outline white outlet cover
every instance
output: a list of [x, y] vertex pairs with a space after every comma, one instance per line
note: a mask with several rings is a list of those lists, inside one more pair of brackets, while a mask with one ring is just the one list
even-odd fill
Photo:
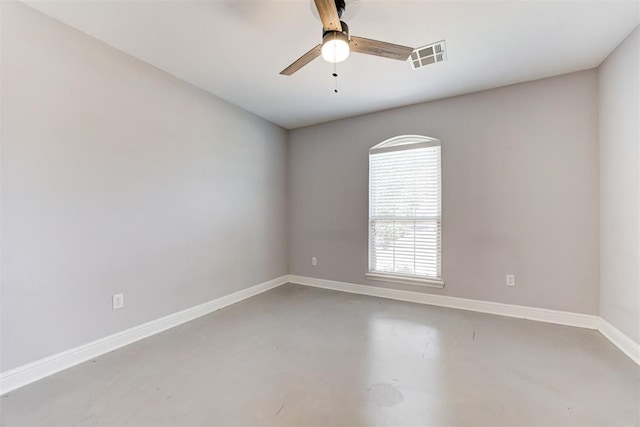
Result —
[[121, 292], [120, 294], [114, 294], [112, 297], [112, 306], [114, 310], [117, 309], [123, 308], [124, 304], [124, 296]]
[[511, 274], [507, 274], [506, 277], [506, 286], [514, 287], [515, 285], [515, 275]]
[[312, 265], [316, 266], [317, 264], [317, 259], [316, 257], [312, 257], [311, 261], [312, 263]]

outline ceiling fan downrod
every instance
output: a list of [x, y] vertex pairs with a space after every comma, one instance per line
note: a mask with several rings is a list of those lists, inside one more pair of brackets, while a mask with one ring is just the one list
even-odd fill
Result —
[[346, 7], [346, 5], [344, 0], [335, 0], [336, 9], [338, 14], [338, 17], [341, 19]]

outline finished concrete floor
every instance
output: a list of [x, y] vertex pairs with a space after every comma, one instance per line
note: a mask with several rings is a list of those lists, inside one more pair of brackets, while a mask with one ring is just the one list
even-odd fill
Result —
[[640, 368], [596, 331], [310, 288], [289, 284], [105, 355], [5, 395], [0, 401], [3, 425], [117, 426], [130, 425], [162, 426], [214, 425], [237, 426], [262, 425], [317, 425], [328, 426], [385, 425], [587, 426], [640, 425]]

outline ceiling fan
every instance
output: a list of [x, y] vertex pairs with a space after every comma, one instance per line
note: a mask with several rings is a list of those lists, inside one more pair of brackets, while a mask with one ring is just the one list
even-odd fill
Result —
[[337, 63], [347, 59], [351, 51], [366, 54], [404, 61], [408, 59], [414, 49], [409, 47], [350, 35], [348, 25], [340, 20], [345, 10], [345, 0], [314, 0], [319, 15], [323, 25], [323, 34], [322, 43], [317, 45], [279, 73], [288, 76], [296, 72], [316, 58], [322, 55], [325, 60], [332, 63]]

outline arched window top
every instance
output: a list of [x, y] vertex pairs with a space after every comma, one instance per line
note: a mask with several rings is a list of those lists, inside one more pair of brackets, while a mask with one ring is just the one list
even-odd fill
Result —
[[376, 145], [369, 150], [370, 154], [374, 154], [388, 152], [429, 147], [440, 146], [440, 139], [417, 135], [403, 135], [401, 136], [393, 137]]

